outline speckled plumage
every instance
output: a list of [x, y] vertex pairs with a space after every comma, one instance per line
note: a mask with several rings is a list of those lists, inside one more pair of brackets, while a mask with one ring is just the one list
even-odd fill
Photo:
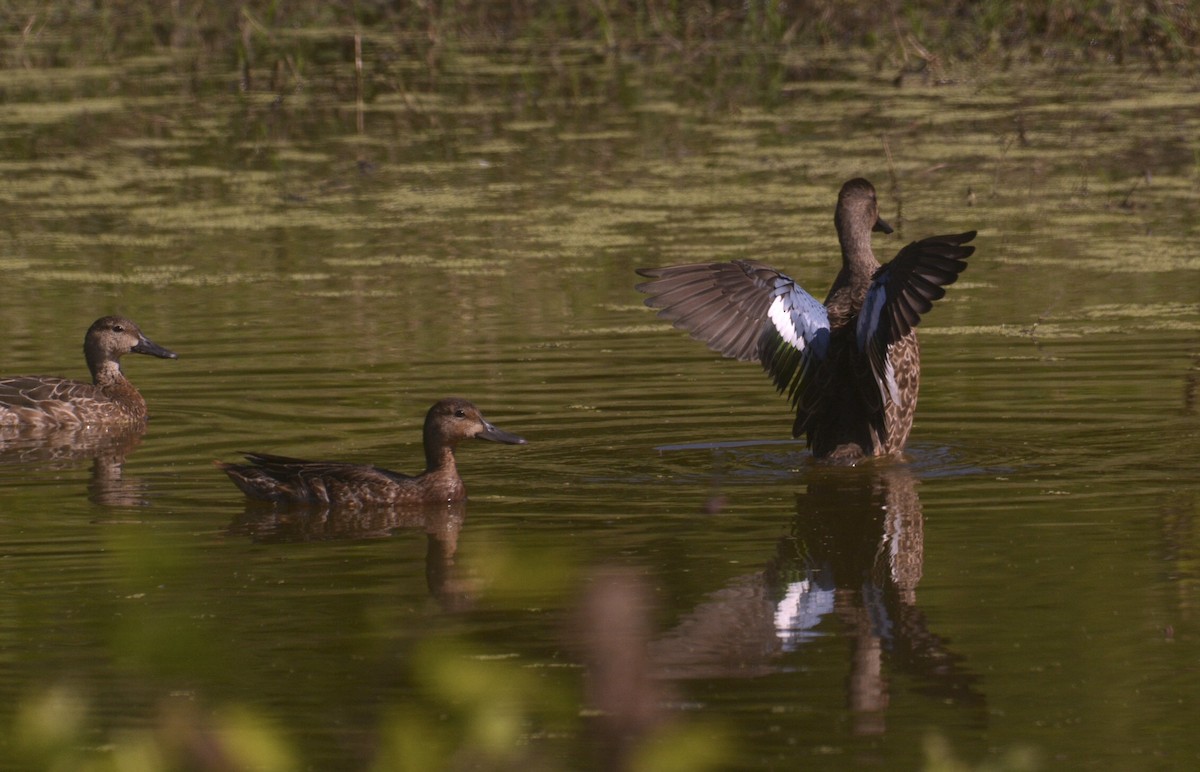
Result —
[[760, 362], [780, 390], [788, 393], [797, 412], [793, 436], [805, 436], [815, 457], [843, 463], [903, 451], [911, 430], [920, 381], [920, 353], [915, 329], [921, 317], [965, 269], [975, 232], [931, 237], [908, 244], [886, 266], [877, 262], [870, 244], [873, 229], [891, 233], [891, 227], [879, 217], [876, 191], [866, 179], [845, 182], [840, 192], [834, 217], [844, 262], [822, 305], [788, 277], [767, 265], [747, 260], [637, 270], [651, 280], [636, 287], [648, 295], [646, 305], [725, 356]]
[[94, 381], [87, 383], [50, 376], [17, 376], [0, 378], [0, 426], [44, 428], [79, 426], [123, 426], [144, 424], [148, 415], [145, 400], [121, 370], [120, 359], [126, 353], [141, 353], [161, 358], [176, 359], [176, 354], [150, 341], [130, 319], [109, 315], [94, 322], [85, 336], [84, 353]]
[[374, 466], [340, 462], [312, 461], [260, 453], [246, 454], [250, 464], [216, 463], [249, 498], [281, 503], [346, 508], [399, 506], [463, 500], [467, 492], [457, 470], [454, 452], [460, 440], [475, 438], [510, 444], [526, 444], [523, 438], [499, 429], [488, 422], [475, 405], [462, 398], [446, 398], [433, 405], [426, 415], [423, 433], [426, 467], [420, 475], [410, 476]]

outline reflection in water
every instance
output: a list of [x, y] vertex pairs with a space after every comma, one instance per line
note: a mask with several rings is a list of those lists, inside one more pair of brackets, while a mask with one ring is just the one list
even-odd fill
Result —
[[[1160, 515], [1162, 539], [1161, 554], [1164, 566], [1168, 567], [1172, 581], [1178, 590], [1171, 608], [1170, 618], [1188, 622], [1194, 621], [1200, 596], [1200, 509], [1200, 495], [1195, 491], [1182, 490], [1169, 496], [1161, 508]], [[1169, 621], [1164, 632], [1168, 638], [1174, 638], [1174, 624]]]
[[0, 465], [34, 465], [46, 469], [60, 469], [73, 467], [88, 459], [93, 459], [92, 476], [88, 484], [88, 500], [100, 505], [114, 507], [146, 506], [146, 485], [143, 481], [124, 477], [124, 464], [127, 456], [140, 445], [146, 426], [142, 423], [129, 426], [0, 426]]
[[674, 629], [650, 645], [658, 674], [669, 678], [755, 677], [777, 671], [780, 658], [801, 651], [807, 643], [832, 635], [846, 635], [851, 643], [848, 701], [859, 734], [882, 734], [890, 695], [886, 669], [904, 672], [918, 680], [921, 692], [962, 705], [982, 708], [985, 697], [973, 688], [977, 678], [961, 667], [961, 657], [948, 650], [945, 640], [929, 630], [927, 620], [916, 604], [916, 589], [923, 567], [923, 517], [915, 477], [906, 465], [884, 463], [851, 469], [812, 467], [807, 491], [798, 495], [790, 534], [779, 541], [775, 555], [761, 572], [738, 578], [696, 607]]
[[422, 529], [427, 536], [426, 575], [429, 593], [449, 610], [461, 610], [471, 606], [478, 590], [472, 578], [460, 571], [456, 565], [458, 537], [465, 520], [467, 502], [461, 501], [422, 505], [345, 509], [311, 506], [284, 507], [247, 499], [244, 512], [233, 521], [228, 530], [230, 534], [249, 536], [255, 541], [267, 543], [302, 542], [387, 537], [396, 529]]

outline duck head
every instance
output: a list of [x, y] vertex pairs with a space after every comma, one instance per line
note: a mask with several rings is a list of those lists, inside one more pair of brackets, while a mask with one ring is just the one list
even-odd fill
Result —
[[441, 400], [431, 407], [426, 416], [424, 427], [424, 435], [427, 447], [431, 444], [454, 444], [463, 439], [478, 439], [516, 445], [528, 443], [524, 438], [498, 428], [485, 419], [479, 409], [472, 402], [461, 398], [454, 397]]
[[840, 190], [835, 215], [835, 224], [840, 235], [844, 238], [868, 234], [872, 231], [888, 234], [893, 233], [893, 227], [879, 216], [877, 197], [875, 189], [867, 179], [856, 178], [846, 182]]
[[125, 353], [139, 353], [167, 359], [178, 359], [177, 354], [156, 344], [145, 336], [136, 323], [126, 318], [117, 316], [106, 316], [95, 321], [86, 333], [84, 344], [85, 357], [94, 377], [107, 363], [117, 363]]

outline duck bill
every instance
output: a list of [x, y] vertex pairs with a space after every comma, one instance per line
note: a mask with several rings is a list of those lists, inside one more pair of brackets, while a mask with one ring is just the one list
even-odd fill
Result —
[[158, 345], [144, 336], [139, 336], [139, 342], [129, 351], [136, 353], [154, 356], [159, 358], [174, 359], [178, 358], [177, 354]]
[[483, 430], [475, 435], [475, 438], [513, 445], [527, 444], [527, 441], [522, 437], [500, 429], [485, 421]]
[[885, 234], [889, 234], [893, 233], [893, 227], [882, 218], [877, 218], [872, 230], [876, 232], [881, 232]]

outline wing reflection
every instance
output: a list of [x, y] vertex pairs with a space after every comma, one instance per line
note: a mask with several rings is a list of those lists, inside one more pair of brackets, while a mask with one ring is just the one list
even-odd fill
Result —
[[283, 507], [247, 499], [244, 512], [234, 519], [228, 530], [231, 535], [247, 536], [259, 543], [301, 542], [388, 537], [398, 529], [422, 530], [427, 536], [426, 576], [429, 593], [449, 610], [460, 610], [470, 607], [478, 593], [477, 581], [456, 565], [458, 537], [465, 520], [466, 501], [400, 507], [384, 507], [353, 509], [306, 506]]
[[856, 731], [865, 734], [882, 733], [889, 696], [888, 671], [903, 672], [917, 680], [921, 692], [962, 705], [982, 706], [986, 698], [974, 688], [978, 678], [963, 667], [962, 658], [950, 650], [945, 639], [930, 630], [926, 616], [915, 604], [923, 563], [923, 518], [916, 479], [907, 465], [881, 464], [855, 468], [812, 468], [806, 492], [798, 494], [790, 534], [779, 541], [775, 554], [762, 571], [740, 577], [714, 593], [684, 617], [674, 629], [650, 645], [657, 672], [667, 678], [754, 677], [778, 671], [787, 657], [819, 639], [847, 638], [851, 645], [848, 701], [857, 718]]
[[31, 465], [50, 470], [75, 468], [89, 459], [93, 461], [91, 478], [87, 487], [89, 500], [100, 505], [112, 507], [128, 507], [146, 505], [146, 482], [124, 476], [125, 460], [140, 444], [147, 427], [143, 424], [123, 427], [83, 426], [50, 427], [28, 426], [0, 426], [0, 465]]

